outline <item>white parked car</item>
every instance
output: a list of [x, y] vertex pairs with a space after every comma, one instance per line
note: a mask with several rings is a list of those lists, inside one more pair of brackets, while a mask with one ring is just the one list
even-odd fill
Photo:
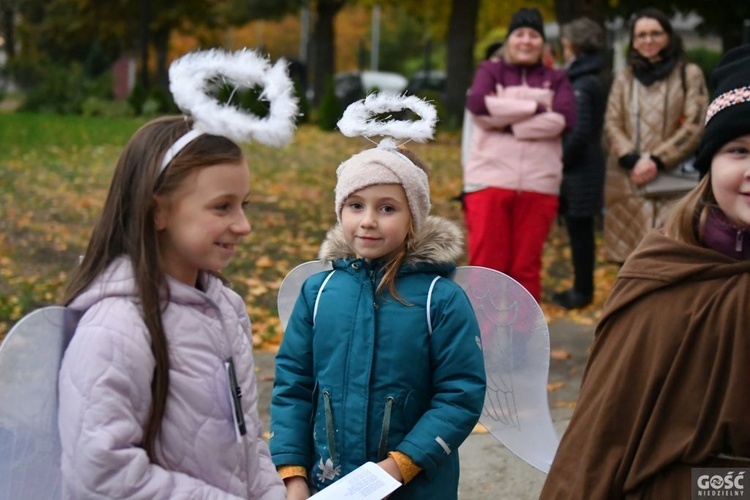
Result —
[[335, 93], [344, 106], [364, 97], [367, 94], [376, 90], [384, 90], [396, 92], [403, 92], [407, 89], [408, 82], [407, 78], [400, 74], [392, 72], [371, 71], [367, 70], [363, 71], [357, 71], [339, 72], [334, 76]]

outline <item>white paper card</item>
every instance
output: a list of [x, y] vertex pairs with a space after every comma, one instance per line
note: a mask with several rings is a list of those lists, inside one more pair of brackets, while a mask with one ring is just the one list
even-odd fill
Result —
[[368, 462], [311, 497], [310, 500], [340, 500], [344, 499], [359, 500], [381, 500], [402, 485], [378, 465], [372, 462]]

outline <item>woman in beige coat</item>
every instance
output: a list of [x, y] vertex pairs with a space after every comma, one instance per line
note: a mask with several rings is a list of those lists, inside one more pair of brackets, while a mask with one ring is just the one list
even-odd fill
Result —
[[647, 8], [637, 14], [631, 27], [631, 40], [627, 55], [628, 65], [612, 84], [605, 117], [604, 135], [608, 150], [607, 175], [605, 190], [605, 256], [608, 261], [622, 264], [649, 229], [660, 225], [672, 197], [644, 197], [640, 188], [653, 181], [659, 172], [675, 168], [693, 153], [700, 140], [708, 97], [703, 73], [699, 67], [685, 61], [680, 38], [674, 31], [668, 17], [657, 9]]

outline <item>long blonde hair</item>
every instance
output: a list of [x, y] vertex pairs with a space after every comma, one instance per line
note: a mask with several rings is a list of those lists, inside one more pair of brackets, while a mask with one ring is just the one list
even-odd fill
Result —
[[681, 242], [696, 245], [702, 245], [702, 229], [710, 210], [718, 206], [711, 185], [711, 176], [710, 171], [699, 183], [698, 185], [675, 204], [669, 213], [664, 224], [664, 230], [667, 235]]
[[[410, 225], [405, 240], [401, 246], [391, 257], [384, 266], [384, 275], [376, 289], [376, 294], [379, 293], [386, 287], [391, 295], [400, 302], [406, 305], [410, 305], [398, 293], [396, 289], [396, 280], [398, 272], [401, 266], [405, 261], [409, 253], [415, 234], [413, 219], [410, 219]], [[429, 177], [429, 166], [413, 152], [400, 145], [397, 150], [409, 159], [416, 166], [425, 172]]]

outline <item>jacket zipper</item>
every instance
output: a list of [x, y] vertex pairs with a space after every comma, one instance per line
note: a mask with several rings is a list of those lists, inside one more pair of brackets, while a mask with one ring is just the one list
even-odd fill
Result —
[[738, 252], [742, 252], [743, 246], [743, 240], [744, 230], [740, 229], [738, 229], [736, 235], [736, 241], [735, 250]]
[[379, 306], [375, 292], [377, 288], [376, 282], [375, 281], [376, 277], [376, 273], [374, 269], [368, 269], [368, 276], [371, 283], [371, 287], [373, 295], [373, 307], [376, 311], [379, 307]]

